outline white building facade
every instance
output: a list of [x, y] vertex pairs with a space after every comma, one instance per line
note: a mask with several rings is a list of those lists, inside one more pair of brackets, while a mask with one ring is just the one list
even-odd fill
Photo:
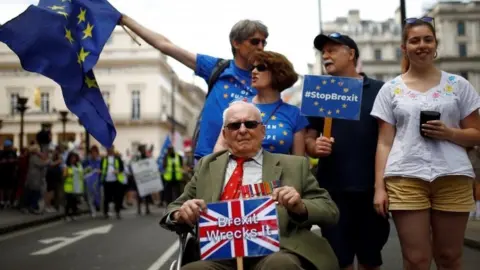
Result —
[[[437, 64], [440, 69], [466, 77], [480, 92], [480, 0], [474, 1], [441, 1], [432, 6], [425, 15], [435, 17], [435, 26], [439, 43]], [[400, 63], [402, 58], [401, 43], [401, 21], [398, 9], [394, 17], [382, 22], [361, 19], [359, 10], [350, 10], [347, 17], [338, 17], [335, 21], [323, 23], [323, 31], [327, 33], [338, 32], [348, 35], [354, 39], [359, 47], [362, 71], [371, 77], [386, 81], [400, 74]], [[320, 62], [320, 54], [316, 52], [316, 61], [314, 69], [314, 74], [320, 74], [321, 69]]]
[[[157, 154], [172, 126], [172, 89], [174, 89], [174, 105], [175, 131], [187, 138], [192, 135], [196, 120], [204, 102], [205, 94], [200, 88], [180, 80], [167, 63], [167, 57], [144, 42], [140, 47], [119, 27], [114, 32], [106, 45], [94, 70], [98, 84], [115, 123], [117, 134], [114, 144], [119, 152], [123, 154], [134, 151], [138, 144], [153, 145]], [[60, 87], [54, 82], [44, 76], [22, 70], [17, 56], [4, 45], [0, 43], [0, 118], [2, 122], [0, 130], [0, 140], [13, 139], [15, 146], [19, 148], [20, 117], [16, 109], [17, 95], [27, 97], [29, 109], [25, 112], [24, 137], [24, 147], [32, 141], [43, 123], [52, 125], [53, 142], [58, 143], [64, 132], [58, 111], [67, 110]], [[85, 139], [85, 131], [78, 121], [77, 117], [70, 113], [66, 128], [67, 138], [82, 146]], [[99, 144], [91, 137], [91, 145]]]

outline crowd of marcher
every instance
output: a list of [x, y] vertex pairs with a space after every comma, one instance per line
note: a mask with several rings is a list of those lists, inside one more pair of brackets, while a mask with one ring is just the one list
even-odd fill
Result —
[[[321, 252], [312, 257], [311, 250], [301, 249], [308, 242], [312, 250], [324, 243], [319, 239], [317, 246], [305, 239], [307, 223], [318, 223], [335, 256], [341, 269], [354, 269], [355, 257], [361, 269], [378, 269], [382, 264], [381, 250], [388, 240], [390, 229], [389, 218], [393, 218], [401, 245], [405, 269], [429, 269], [433, 259], [440, 269], [461, 269], [464, 235], [469, 216], [475, 218], [480, 211], [479, 198], [474, 192], [475, 172], [467, 153], [480, 143], [480, 97], [470, 82], [461, 76], [441, 70], [434, 64], [439, 52], [434, 17], [406, 18], [401, 36], [402, 72], [397, 77], [385, 82], [371, 78], [358, 70], [361, 52], [353, 39], [342, 33], [322, 33], [314, 38], [314, 47], [321, 53], [324, 70], [329, 75], [363, 80], [362, 98], [358, 121], [334, 118], [330, 127], [330, 118], [303, 116], [298, 109], [282, 101], [281, 92], [294, 84], [298, 77], [288, 59], [279, 53], [264, 51], [269, 36], [268, 27], [259, 21], [241, 20], [232, 27], [229, 37], [233, 59], [227, 60], [207, 55], [189, 52], [162, 35], [146, 28], [125, 14], [119, 22], [130, 29], [146, 42], [190, 68], [208, 83], [208, 93], [195, 136], [195, 157], [198, 162], [198, 172], [178, 200], [172, 203], [162, 222], [168, 230], [177, 224], [193, 224], [198, 221], [199, 211], [205, 208], [205, 202], [229, 199], [242, 193], [230, 189], [260, 182], [263, 166], [272, 166], [270, 153], [285, 154], [293, 158], [275, 156], [284, 172], [288, 168], [299, 171], [297, 182], [279, 177], [298, 190], [288, 189], [289, 198], [283, 186], [274, 192], [277, 202], [288, 211], [289, 216], [279, 216], [279, 223], [290, 221], [281, 232], [280, 244], [285, 252], [246, 262], [247, 268], [266, 269], [298, 269], [313, 264], [319, 269], [338, 269], [329, 263], [330, 249], [323, 245]], [[309, 181], [300, 175], [301, 168], [293, 168], [287, 163], [296, 164], [293, 155], [319, 158], [315, 175], [319, 186], [326, 189], [338, 208], [339, 214], [337, 223], [328, 218], [334, 210], [319, 190], [315, 192], [301, 184]], [[235, 269], [235, 261], [201, 261], [186, 265], [183, 269]], [[304, 207], [291, 205], [282, 200], [285, 195], [295, 204], [298, 192], [302, 194]], [[226, 174], [224, 179], [208, 173], [208, 166]], [[240, 182], [233, 176], [237, 169], [249, 175]], [[203, 185], [221, 186], [225, 187], [220, 194]], [[326, 215], [325, 220], [317, 220], [319, 211]], [[257, 111], [250, 106], [237, 103], [254, 104]], [[324, 209], [314, 208], [323, 203]], [[311, 198], [313, 192], [317, 195], [316, 200]], [[298, 243], [293, 250], [291, 243]], [[256, 140], [263, 135], [261, 142]]]

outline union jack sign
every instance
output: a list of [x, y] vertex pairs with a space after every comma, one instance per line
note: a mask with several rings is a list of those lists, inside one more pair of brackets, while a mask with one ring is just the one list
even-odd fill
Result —
[[214, 260], [229, 259], [237, 257], [248, 257], [265, 256], [278, 251], [280, 247], [278, 223], [276, 206], [275, 202], [269, 197], [262, 197], [258, 198], [243, 200], [234, 200], [212, 203], [207, 205], [207, 211], [201, 213], [199, 224], [199, 233], [201, 260]]

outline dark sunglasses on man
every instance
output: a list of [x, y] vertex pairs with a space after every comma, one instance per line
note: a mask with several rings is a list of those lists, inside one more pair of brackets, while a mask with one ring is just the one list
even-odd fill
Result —
[[263, 72], [267, 70], [267, 66], [264, 64], [259, 64], [257, 65], [253, 65], [250, 67], [250, 71], [253, 71], [255, 69], [259, 72]]
[[248, 129], [254, 129], [258, 127], [261, 123], [257, 121], [246, 121], [242, 122], [233, 122], [226, 125], [226, 129], [227, 128], [232, 131], [238, 130], [240, 129], [242, 124]]
[[251, 39], [249, 39], [250, 44], [254, 46], [256, 46], [260, 44], [261, 42], [265, 48], [266, 44], [267, 46], [267, 41], [265, 39], [253, 38]]
[[424, 17], [418, 18], [414, 17], [408, 18], [405, 19], [405, 23], [408, 24], [412, 24], [417, 22], [418, 21], [422, 21], [431, 24], [435, 29], [435, 19], [433, 17], [425, 16]]

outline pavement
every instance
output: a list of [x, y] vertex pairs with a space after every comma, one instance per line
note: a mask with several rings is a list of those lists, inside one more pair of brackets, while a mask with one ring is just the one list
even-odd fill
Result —
[[[160, 228], [158, 222], [163, 210], [153, 206], [153, 213], [149, 216], [137, 216], [135, 207], [123, 211], [123, 220], [95, 218], [85, 215], [72, 222], [56, 221], [44, 225], [10, 233], [0, 236], [0, 259], [3, 270], [45, 269], [54, 270], [95, 270], [99, 269], [136, 270], [168, 270], [171, 262], [175, 259], [178, 246], [176, 235]], [[402, 262], [397, 235], [392, 224], [392, 232], [389, 240], [383, 251], [384, 263], [382, 269], [393, 270], [402, 270]], [[464, 247], [463, 270], [477, 270], [480, 263], [480, 250]]]
[[465, 242], [464, 242], [466, 246], [480, 250], [480, 220], [470, 220], [467, 225], [467, 227], [465, 235]]

